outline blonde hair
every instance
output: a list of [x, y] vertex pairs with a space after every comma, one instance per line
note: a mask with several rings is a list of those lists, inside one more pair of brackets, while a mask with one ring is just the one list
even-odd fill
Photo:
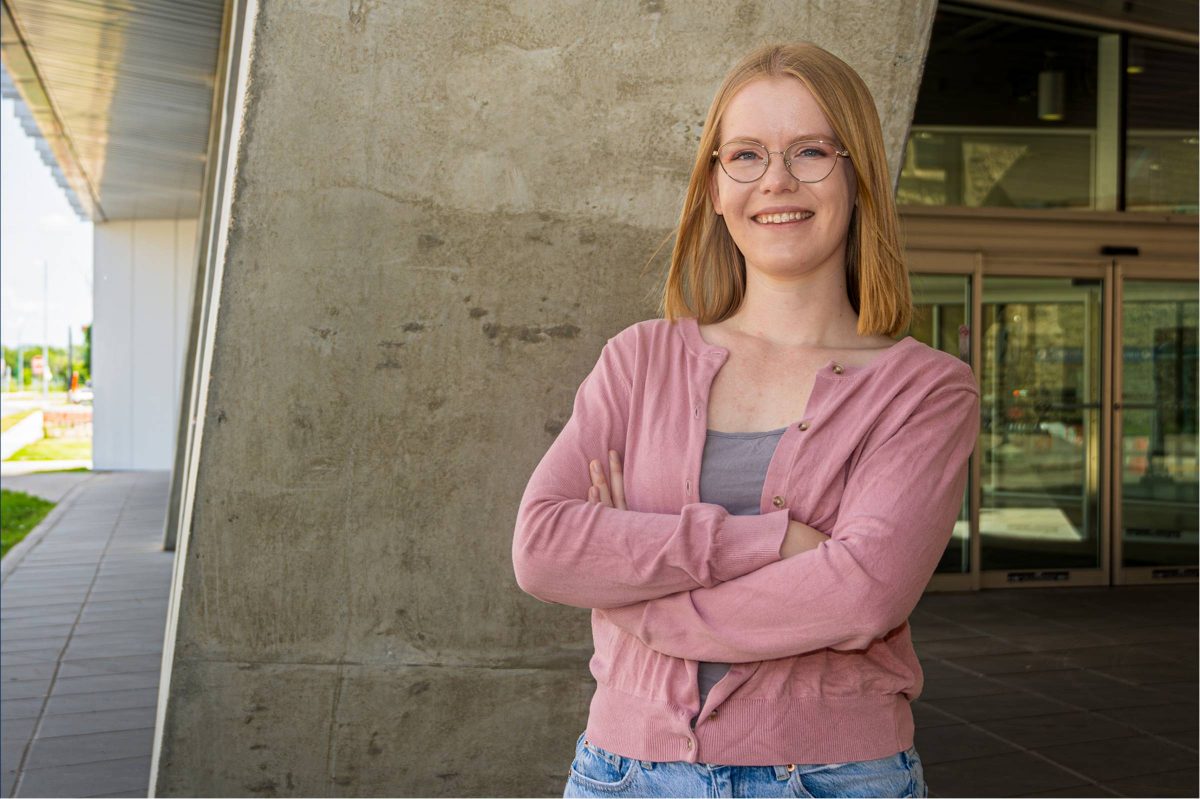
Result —
[[810, 90], [842, 146], [849, 151], [857, 182], [857, 199], [850, 219], [846, 252], [846, 281], [849, 302], [858, 315], [858, 334], [895, 336], [909, 328], [913, 314], [910, 284], [899, 241], [898, 225], [880, 122], [870, 91], [857, 73], [842, 60], [811, 42], [764, 45], [747, 55], [728, 73], [714, 97], [700, 137], [660, 301], [659, 314], [670, 321], [694, 315], [702, 325], [720, 321], [734, 313], [743, 300], [746, 284], [744, 259], [711, 202], [709, 183], [712, 171], [718, 168], [711, 156], [717, 142], [721, 119], [734, 94], [749, 82], [766, 77], [796, 77]]

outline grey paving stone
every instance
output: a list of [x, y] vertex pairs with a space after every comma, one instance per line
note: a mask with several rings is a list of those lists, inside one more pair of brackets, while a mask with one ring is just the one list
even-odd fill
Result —
[[1135, 728], [1095, 713], [1083, 712], [1066, 713], [980, 721], [978, 726], [1028, 749], [1037, 749], [1046, 746], [1111, 738], [1136, 736], [1140, 732]]
[[19, 606], [6, 606], [0, 616], [0, 624], [15, 620], [26, 619], [36, 619], [46, 616], [59, 615], [77, 612], [81, 604], [80, 602], [67, 602], [41, 605]]
[[1066, 788], [1062, 788], [1023, 794], [1022, 797], [1099, 797], [1120, 796], [1122, 795], [1094, 783], [1087, 783]]
[[97, 621], [118, 620], [157, 620], [165, 624], [166, 616], [166, 610], [165, 606], [157, 608], [146, 608], [133, 611], [121, 611], [97, 610], [86, 606], [79, 618], [81, 625]]
[[32, 735], [37, 723], [37, 718], [26, 718], [24, 719], [6, 719], [0, 720], [0, 736], [5, 741], [17, 740], [22, 741], [28, 741]]
[[102, 761], [151, 755], [154, 731], [152, 726], [144, 729], [111, 731], [45, 738], [35, 737], [25, 764], [26, 771]]
[[928, 657], [947, 659], [965, 657], [1011, 653], [1021, 651], [1020, 647], [996, 638], [984, 635], [977, 635], [976, 637], [945, 640], [929, 641], [913, 645], [920, 659]]
[[48, 625], [70, 625], [75, 623], [79, 616], [78, 610], [73, 612], [37, 617], [3, 621], [2, 633], [6, 633], [10, 630], [36, 629]]
[[1117, 642], [1106, 633], [1098, 633], [1076, 630], [1046, 632], [1031, 632], [1027, 634], [1006, 636], [1005, 640], [1019, 650], [1036, 652], [1053, 651], [1110, 645]]
[[1200, 737], [1200, 731], [1194, 727], [1192, 729], [1173, 732], [1159, 733], [1159, 737], [1165, 738], [1194, 752], [1200, 749], [1200, 743], [1197, 742]]
[[4, 641], [14, 641], [49, 638], [65, 640], [75, 625], [68, 623], [66, 624], [46, 624], [13, 629], [6, 625], [3, 630], [2, 636]]
[[1173, 703], [1164, 705], [1137, 706], [1101, 709], [1098, 714], [1149, 733], [1164, 733], [1195, 729], [1197, 724], [1197, 711], [1195, 706], [1187, 706]]
[[10, 700], [4, 699], [0, 700], [0, 718], [6, 721], [12, 719], [20, 719], [37, 718], [41, 711], [44, 699], [38, 698], [23, 698]]
[[55, 669], [55, 663], [50, 662], [46, 663], [22, 664], [7, 665], [0, 672], [0, 685], [6, 685], [10, 682], [27, 680], [48, 679], [53, 676]]
[[1162, 742], [1151, 736], [1104, 739], [1040, 748], [1039, 753], [1057, 763], [1086, 775], [1099, 782], [1110, 785], [1122, 778], [1173, 771], [1197, 767], [1195, 754], [1176, 747], [1164, 746]]
[[952, 663], [975, 672], [988, 675], [1069, 669], [1073, 668], [1064, 655], [1056, 653], [1019, 652], [1014, 653], [950, 659]]
[[59, 695], [53, 695], [49, 698], [46, 709], [46, 715], [52, 715], [98, 711], [117, 709], [145, 707], [155, 707], [157, 703], [158, 690], [151, 688], [113, 691], [100, 693], [90, 693]]
[[1022, 692], [1009, 693], [981, 696], [928, 700], [929, 704], [936, 708], [976, 723], [991, 719], [998, 719], [1072, 712], [1079, 709], [1057, 701]]
[[163, 643], [161, 639], [147, 640], [109, 641], [98, 639], [89, 641], [76, 639], [71, 641], [63, 659], [93, 658], [103, 656], [110, 656], [114, 657], [161, 652]]
[[152, 728], [156, 721], [156, 707], [145, 707], [45, 716], [37, 733], [39, 738], [50, 738], [83, 734]]
[[1200, 795], [1200, 781], [1195, 767], [1176, 771], [1138, 776], [1115, 780], [1107, 785], [1125, 796], [1148, 797], [1195, 797]]
[[914, 723], [918, 730], [931, 728], [940, 726], [961, 724], [959, 720], [948, 714], [931, 706], [923, 701], [912, 702], [911, 708], [914, 716]]
[[19, 652], [6, 653], [0, 654], [0, 670], [13, 665], [23, 665], [36, 664], [48, 662], [52, 664], [58, 661], [62, 653], [62, 648], [47, 648], [34, 650], [23, 650]]
[[924, 684], [920, 698], [924, 700], [944, 699], [990, 695], [1005, 693], [1011, 693], [1011, 687], [986, 677], [977, 677], [961, 676], [959, 677], [949, 677], [927, 678]]
[[24, 772], [18, 791], [18, 796], [73, 796], [82, 797], [124, 791], [145, 791], [149, 784], [150, 757], [135, 757], [130, 758], [31, 770]]
[[13, 640], [5, 639], [0, 645], [0, 652], [10, 654], [56, 648], [60, 648], [66, 643], [67, 634], [59, 636], [50, 636]]
[[993, 754], [1016, 751], [1018, 748], [1011, 743], [1000, 739], [970, 725], [958, 724], [929, 728], [920, 728], [916, 730], [915, 744], [922, 761], [926, 765], [963, 759], [975, 758]]
[[64, 678], [158, 670], [161, 671], [162, 659], [161, 654], [143, 654], [109, 658], [102, 657], [63, 661], [60, 666], [59, 677]]
[[74, 677], [59, 677], [54, 685], [53, 696], [59, 696], [82, 693], [90, 693], [143, 688], [153, 688], [158, 686], [160, 674], [159, 669], [149, 671]]
[[29, 699], [47, 696], [50, 685], [50, 678], [39, 678], [39, 679], [19, 681], [5, 681], [0, 693], [4, 700]]
[[1014, 797], [1027, 795], [1036, 791], [1045, 791], [1076, 786], [1083, 781], [1081, 777], [1056, 767], [1029, 753], [1014, 752], [997, 755], [925, 765], [924, 775], [932, 794], [942, 797]]
[[1160, 662], [1172, 662], [1166, 654], [1146, 647], [1122, 645], [1091, 647], [1046, 653], [1063, 657], [1071, 666], [1080, 668], [1144, 664]]
[[0, 743], [0, 762], [4, 763], [7, 769], [9, 764], [19, 766], [29, 740], [9, 740], [7, 739]]
[[1116, 707], [1152, 704], [1156, 695], [1150, 690], [1136, 686], [1127, 685], [1096, 672], [1080, 670], [1071, 670], [1015, 675], [998, 675], [997, 679], [1015, 688], [1033, 691], [1088, 710]]
[[2, 782], [0, 782], [0, 799], [6, 799], [13, 796], [14, 787], [17, 777], [17, 772], [15, 768], [10, 769], [5, 765], [3, 773]]
[[1108, 666], [1097, 667], [1096, 671], [1119, 680], [1140, 685], [1155, 685], [1167, 683], [1174, 683], [1197, 679], [1197, 674], [1195, 668], [1185, 664], [1169, 663], [1146, 663], [1134, 665]]

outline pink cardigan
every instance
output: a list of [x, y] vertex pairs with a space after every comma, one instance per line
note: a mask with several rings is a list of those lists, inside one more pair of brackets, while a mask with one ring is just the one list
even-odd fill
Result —
[[[533, 472], [519, 506], [512, 549], [516, 579], [522, 590], [545, 602], [591, 608], [595, 652], [589, 664], [597, 685], [591, 704], [586, 737], [605, 749], [636, 759], [743, 765], [842, 762], [886, 757], [912, 746], [914, 729], [910, 702], [920, 694], [924, 679], [906, 623], [944, 551], [964, 503], [968, 461], [979, 431], [979, 391], [969, 364], [907, 336], [863, 368], [828, 361], [818, 373], [804, 415], [785, 430], [767, 470], [758, 516], [735, 516], [699, 499], [699, 473], [706, 433], [708, 391], [729, 350], [704, 342], [695, 319], [636, 322], [608, 340], [595, 367], [578, 388], [571, 417]], [[610, 447], [621, 454], [628, 511], [587, 502], [589, 459], [606, 461]], [[831, 536], [817, 548], [785, 560], [778, 553], [791, 517]], [[699, 710], [697, 660], [735, 664], [712, 690], [694, 730], [688, 722]]]

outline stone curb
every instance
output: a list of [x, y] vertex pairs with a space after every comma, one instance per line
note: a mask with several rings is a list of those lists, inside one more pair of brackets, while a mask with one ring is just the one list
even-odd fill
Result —
[[69, 489], [45, 518], [18, 543], [12, 547], [0, 562], [0, 584], [7, 581], [10, 575], [22, 561], [41, 541], [53, 528], [72, 505], [79, 490], [93, 480], [89, 479], [78, 482]]

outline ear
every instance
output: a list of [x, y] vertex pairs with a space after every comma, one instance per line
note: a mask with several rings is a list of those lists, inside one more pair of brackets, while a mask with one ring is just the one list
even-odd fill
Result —
[[710, 169], [708, 184], [709, 197], [715, 212], [719, 216], [723, 214], [719, 193], [717, 172], [720, 166]]

